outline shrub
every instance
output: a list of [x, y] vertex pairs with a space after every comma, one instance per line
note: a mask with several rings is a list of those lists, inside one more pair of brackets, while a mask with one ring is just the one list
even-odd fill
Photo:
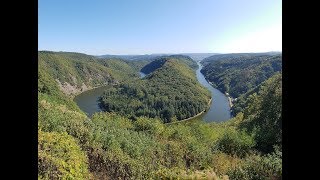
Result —
[[163, 168], [165, 169], [160, 169], [154, 173], [155, 178], [153, 179], [187, 179], [206, 180], [229, 180], [228, 176], [225, 175], [219, 176], [211, 169], [209, 169], [198, 171], [186, 171], [182, 169], [176, 168], [169, 169]]
[[234, 129], [228, 129], [224, 134], [218, 141], [218, 149], [228, 154], [232, 155], [236, 155], [240, 157], [244, 157], [251, 149], [255, 144], [255, 142], [252, 136], [250, 136], [246, 133], [243, 131], [238, 131]]
[[47, 132], [66, 132], [70, 135], [78, 139], [81, 145], [87, 145], [90, 139], [90, 133], [91, 121], [83, 114], [79, 112], [71, 110], [64, 105], [57, 105], [53, 103], [49, 102], [45, 100], [38, 101], [38, 119], [39, 119], [38, 123], [39, 128]]
[[88, 179], [89, 175], [87, 158], [85, 154], [81, 149], [76, 140], [71, 136], [65, 133], [50, 132], [46, 132], [38, 131], [39, 136], [38, 139], [38, 178], [41, 179]]
[[158, 119], [154, 119], [143, 117], [139, 117], [141, 118], [137, 118], [137, 119], [134, 123], [135, 131], [140, 131], [149, 132], [151, 134], [155, 135], [159, 135], [164, 131], [164, 127], [163, 123], [159, 120]]
[[282, 179], [282, 152], [277, 149], [276, 150], [276, 151], [270, 154], [268, 154], [264, 156], [254, 155], [247, 158], [243, 165], [231, 170], [227, 173], [231, 179], [258, 179], [256, 180], [262, 179], [260, 180], [269, 179]]

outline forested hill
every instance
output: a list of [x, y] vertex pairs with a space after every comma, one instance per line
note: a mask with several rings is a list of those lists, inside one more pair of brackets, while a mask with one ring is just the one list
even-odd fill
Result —
[[95, 57], [100, 58], [104, 59], [107, 58], [107, 59], [112, 58], [118, 58], [130, 61], [143, 60], [153, 60], [158, 57], [161, 56], [166, 56], [166, 54], [151, 54], [149, 55], [103, 55], [97, 56]]
[[252, 54], [254, 55], [247, 54], [239, 56], [234, 56], [234, 54], [230, 54], [230, 56], [224, 55], [223, 59], [213, 60], [208, 59], [215, 59], [215, 56], [204, 59], [204, 66], [201, 71], [204, 75], [206, 79], [223, 92], [228, 92], [234, 99], [254, 88], [277, 72], [282, 72], [282, 55], [262, 55]]
[[173, 58], [178, 59], [179, 59], [179, 61], [183, 62], [189, 66], [189, 67], [193, 69], [197, 69], [198, 67], [197, 63], [188, 56], [182, 55], [172, 55], [168, 56], [162, 56], [158, 57], [153, 61], [142, 68], [141, 71], [142, 72], [146, 74], [148, 74], [163, 66], [166, 61]]
[[[258, 92], [261, 91], [262, 88], [266, 86], [266, 83], [269, 81], [265, 81], [255, 87], [249, 90], [245, 93], [241, 95], [235, 100], [233, 101], [233, 105], [231, 109], [233, 115], [235, 115], [239, 113], [239, 112], [243, 112], [246, 107], [247, 107], [249, 102], [250, 102], [250, 97], [254, 94], [260, 93]], [[273, 77], [276, 77], [281, 76], [283, 75], [279, 72], [277, 72]]]
[[181, 55], [185, 55], [191, 57], [192, 59], [196, 61], [200, 61], [204, 59], [213, 55], [217, 55], [219, 53], [184, 53]]
[[144, 74], [148, 74], [163, 66], [163, 65], [166, 61], [168, 59], [164, 58], [159, 58], [155, 60], [148, 64], [143, 67], [142, 66], [141, 72], [146, 73]]
[[142, 116], [151, 117], [159, 117], [165, 122], [171, 122], [175, 120], [180, 120], [195, 116], [197, 114], [208, 108], [208, 102], [210, 98], [210, 94], [207, 89], [200, 85], [196, 78], [194, 70], [189, 67], [186, 63], [187, 61], [184, 56], [175, 56], [171, 57], [162, 58], [156, 62], [163, 64], [155, 70], [145, 78], [134, 81], [128, 83], [124, 83], [108, 90], [104, 94], [101, 98], [101, 104], [105, 111], [116, 112], [122, 115], [133, 118]]
[[117, 84], [125, 80], [139, 77], [138, 72], [132, 65], [125, 61], [120, 59], [99, 59], [93, 56], [88, 55], [79, 53], [65, 52], [38, 51], [38, 67], [41, 72], [46, 73], [58, 83], [58, 85], [63, 92], [68, 95], [73, 95], [94, 87], [109, 84]]
[[237, 53], [221, 54], [217, 54], [204, 58], [201, 63], [204, 65], [206, 65], [214, 61], [219, 60], [223, 60], [241, 58], [243, 59], [258, 56], [268, 56], [281, 55], [281, 52], [263, 52], [261, 53]]

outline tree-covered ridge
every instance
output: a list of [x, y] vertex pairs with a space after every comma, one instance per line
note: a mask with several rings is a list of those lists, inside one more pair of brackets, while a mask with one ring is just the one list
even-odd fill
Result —
[[197, 63], [189, 57], [188, 56], [180, 55], [172, 55], [168, 56], [164, 56], [158, 57], [150, 63], [145, 66], [142, 69], [141, 67], [141, 72], [147, 74], [151, 73], [157, 69], [162, 67], [167, 60], [172, 59], [178, 59], [182, 62], [183, 62], [189, 66], [189, 67], [193, 69], [197, 69], [198, 67]]
[[116, 84], [118, 83], [134, 77], [138, 78], [139, 76], [136, 70], [135, 70], [123, 60], [119, 59], [99, 59], [95, 57], [79, 53], [60, 52], [56, 52], [40, 51], [38, 54], [39, 63], [38, 64], [38, 68], [43, 71], [47, 71], [50, 76], [58, 82], [58, 84], [65, 94], [75, 94], [97, 86], [105, 85], [110, 84]]
[[131, 61], [126, 60], [127, 64], [130, 66], [137, 72], [141, 71], [142, 68], [148, 64], [155, 60], [156, 59], [150, 59], [144, 60], [146, 59], [142, 59], [140, 60], [129, 60]]
[[270, 56], [281, 55], [281, 52], [264, 52], [260, 53], [237, 53], [221, 54], [217, 54], [207, 57], [202, 60], [202, 64], [205, 65], [206, 65], [214, 61], [221, 60], [229, 60], [238, 58], [239, 59], [243, 59], [252, 57], [261, 56]]
[[208, 81], [212, 82], [213, 85], [223, 92], [228, 92], [234, 99], [254, 88], [277, 72], [282, 72], [282, 55], [254, 55], [246, 54], [246, 56], [235, 57], [235, 59], [232, 54], [229, 58], [225, 57], [223, 59], [207, 62], [201, 71], [204, 75]]
[[258, 92], [252, 94], [248, 96], [247, 101], [247, 105], [244, 111], [244, 120], [240, 126], [240, 128], [245, 128], [247, 132], [251, 134], [255, 134], [256, 148], [264, 152], [271, 152], [274, 145], [281, 146], [282, 144], [282, 74], [278, 73], [267, 80], [260, 86]]
[[[245, 93], [241, 95], [235, 100], [233, 101], [233, 105], [231, 109], [233, 115], [235, 115], [239, 113], [239, 112], [243, 112], [246, 107], [248, 106], [249, 100], [250, 99], [249, 97], [255, 93], [257, 93], [262, 89], [260, 88], [264, 87], [267, 82], [268, 81], [265, 81], [255, 87], [249, 90]], [[274, 76], [280, 73], [281, 75], [281, 72], [276, 72]]]
[[138, 117], [142, 116], [151, 117], [160, 117], [165, 122], [170, 122], [174, 120], [181, 120], [194, 116], [208, 108], [208, 102], [210, 98], [210, 94], [207, 89], [201, 86], [197, 80], [194, 71], [186, 64], [184, 58], [183, 60], [173, 57], [168, 58], [162, 58], [163, 63], [161, 67], [155, 70], [145, 78], [122, 84], [106, 90], [100, 100], [101, 101], [101, 105], [105, 111], [118, 113], [128, 117]]
[[141, 72], [146, 73], [144, 74], [148, 74], [151, 73], [157, 69], [162, 67], [163, 65], [167, 60], [167, 58], [161, 58], [157, 59], [153, 61], [141, 68]]

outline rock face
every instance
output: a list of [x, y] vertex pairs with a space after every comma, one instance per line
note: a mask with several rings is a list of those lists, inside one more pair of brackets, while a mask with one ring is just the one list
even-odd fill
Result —
[[[96, 88], [91, 86], [90, 85], [86, 85], [84, 82], [80, 87], [76, 85], [71, 85], [70, 83], [66, 82], [62, 82], [58, 79], [55, 79], [58, 84], [59, 87], [61, 91], [65, 94], [69, 96], [75, 96], [85, 91], [90, 90], [94, 88]], [[105, 83], [100, 85], [100, 86], [107, 85], [116, 85], [120, 83], [119, 81], [114, 79], [110, 82], [105, 82]]]
[[87, 90], [91, 89], [91, 87], [87, 87], [86, 84], [83, 83], [81, 87], [81, 92], [83, 92]]
[[92, 89], [92, 87], [85, 85], [87, 84], [82, 83], [82, 85], [83, 86], [79, 87], [75, 85], [71, 85], [70, 83], [66, 82], [61, 83], [59, 80], [60, 79], [56, 79], [56, 80], [61, 91], [65, 94], [71, 96], [73, 96], [90, 89]]

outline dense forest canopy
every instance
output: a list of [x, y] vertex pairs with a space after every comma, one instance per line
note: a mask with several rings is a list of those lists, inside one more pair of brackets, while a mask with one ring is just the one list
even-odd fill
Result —
[[251, 94], [247, 98], [246, 106], [244, 110], [244, 117], [245, 121], [241, 125], [240, 127], [244, 127], [248, 131], [253, 134], [255, 134], [256, 146], [259, 150], [264, 152], [268, 152], [272, 151], [272, 146], [276, 145], [281, 147], [282, 143], [282, 74], [278, 73], [267, 80], [261, 84], [258, 91]]
[[229, 93], [235, 100], [233, 101], [234, 105], [231, 110], [234, 116], [238, 113], [243, 111], [246, 106], [246, 100], [249, 95], [257, 91], [262, 82], [263, 82], [272, 76], [282, 71], [282, 55], [273, 51], [272, 53], [251, 53], [229, 54], [215, 55], [207, 58], [203, 60], [204, 67], [201, 71], [204, 75], [206, 79], [212, 83], [216, 88], [225, 93]]
[[245, 93], [249, 90], [255, 87], [276, 73], [282, 71], [282, 55], [266, 55], [258, 56], [254, 55], [254, 56], [232, 58], [228, 58], [220, 60], [216, 60], [211, 62], [203, 67], [201, 71], [203, 73], [207, 80], [213, 83], [213, 85], [223, 92], [228, 92], [231, 96], [236, 98]]
[[[78, 61], [91, 62], [91, 56], [81, 60], [82, 54], [73, 54], [65, 53], [68, 58], [61, 58], [61, 53], [49, 52], [50, 56], [43, 56], [39, 59], [38, 82], [38, 179], [179, 179], [273, 179], [282, 179], [282, 151], [281, 147], [282, 139], [282, 73], [277, 73], [263, 82], [256, 88], [243, 97], [246, 102], [243, 111], [237, 114], [234, 118], [222, 123], [205, 123], [200, 121], [182, 122], [170, 124], [163, 124], [160, 118], [137, 117], [134, 121], [126, 116], [120, 114], [105, 112], [95, 113], [91, 119], [83, 113], [69, 96], [62, 91], [56, 79], [58, 75], [52, 72], [57, 70], [72, 74], [77, 65], [71, 57], [80, 56]], [[156, 85], [164, 84], [164, 82], [175, 83], [175, 76], [167, 76], [163, 71], [176, 74], [180, 72], [179, 77], [185, 83], [190, 83], [196, 80], [192, 70], [184, 63], [174, 60], [168, 60], [163, 67], [156, 70], [140, 81], [141, 85], [145, 82]], [[114, 68], [116, 73], [118, 67], [129, 68], [120, 60], [110, 61], [109, 66], [100, 62], [96, 62], [106, 68]], [[127, 76], [127, 72], [118, 71], [123, 76], [114, 76], [115, 80], [123, 84], [131, 84], [120, 79]], [[42, 61], [60, 64], [47, 66]], [[186, 93], [192, 90], [184, 86]], [[54, 68], [67, 66], [63, 70]], [[149, 91], [144, 91], [135, 95], [141, 94]], [[159, 93], [163, 91], [159, 87]], [[154, 90], [158, 92], [155, 85]], [[92, 61], [97, 61], [93, 57]]]
[[125, 116], [132, 117], [138, 117], [143, 116], [155, 118], [156, 117], [160, 117], [165, 122], [170, 122], [174, 120], [180, 120], [192, 117], [208, 108], [208, 102], [210, 98], [210, 94], [207, 89], [206, 89], [200, 85], [196, 78], [195, 73], [190, 67], [195, 67], [194, 63], [190, 58], [186, 58], [183, 56], [170, 56], [168, 57], [162, 57], [145, 66], [148, 68], [143, 68], [145, 73], [151, 73], [143, 79], [133, 81], [116, 86], [107, 90], [101, 98], [101, 105], [105, 111], [112, 112], [116, 112]]

